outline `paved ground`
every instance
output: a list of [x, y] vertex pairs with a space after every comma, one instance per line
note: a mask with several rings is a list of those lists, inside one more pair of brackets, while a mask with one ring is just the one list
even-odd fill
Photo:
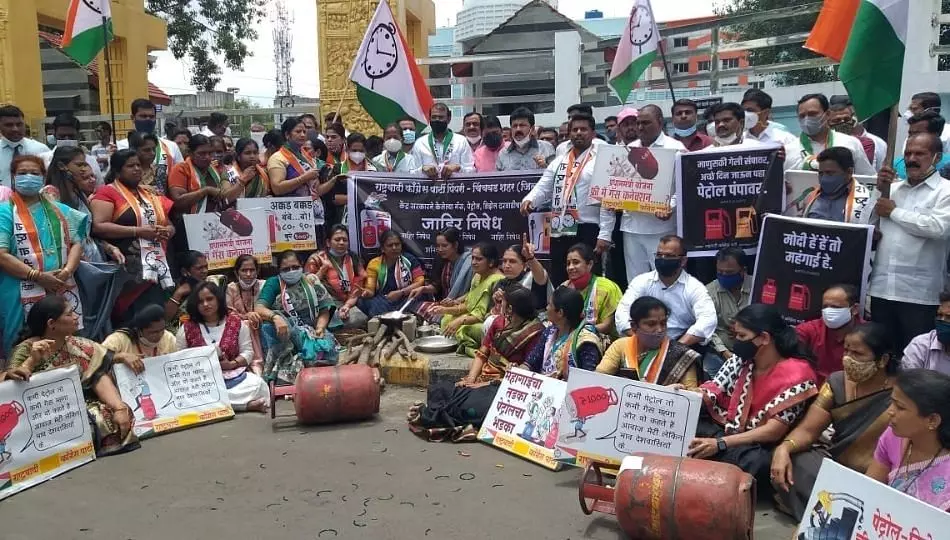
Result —
[[[148, 440], [138, 452], [102, 459], [1, 502], [2, 540], [73, 539], [120, 540], [312, 539], [524, 539], [623, 539], [612, 516], [584, 516], [577, 505], [577, 470], [571, 469], [555, 473], [479, 443], [459, 445], [426, 443], [408, 433], [404, 420], [408, 404], [425, 396], [420, 390], [388, 388], [384, 396], [381, 414], [376, 420], [359, 424], [314, 428], [298, 427], [290, 415], [274, 423], [261, 415], [243, 415], [234, 420]], [[789, 540], [794, 527], [768, 508], [757, 515], [755, 540]], [[289, 403], [280, 403], [279, 414], [293, 413]], [[467, 472], [475, 476], [466, 482], [458, 477]]]

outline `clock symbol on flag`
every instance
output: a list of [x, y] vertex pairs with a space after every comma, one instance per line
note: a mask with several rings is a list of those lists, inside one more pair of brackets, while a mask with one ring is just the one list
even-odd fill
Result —
[[397, 43], [397, 31], [393, 23], [384, 23], [376, 26], [371, 33], [371, 37], [364, 52], [362, 64], [364, 72], [371, 80], [371, 88], [373, 88], [376, 80], [384, 78], [394, 71], [399, 61], [399, 49]]
[[637, 5], [634, 9], [634, 13], [630, 20], [630, 38], [631, 44], [637, 46], [639, 50], [639, 54], [642, 54], [642, 50], [643, 46], [649, 43], [654, 36], [654, 30], [655, 24], [649, 9], [641, 5]]
[[90, 9], [102, 15], [101, 0], [82, 0], [85, 5]]

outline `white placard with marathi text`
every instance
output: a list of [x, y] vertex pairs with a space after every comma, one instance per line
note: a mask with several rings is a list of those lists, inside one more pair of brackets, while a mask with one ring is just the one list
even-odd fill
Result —
[[271, 260], [268, 226], [268, 216], [265, 210], [260, 209], [238, 210], [231, 208], [218, 213], [187, 214], [183, 217], [189, 248], [204, 253], [207, 257], [210, 271], [232, 267], [240, 255], [247, 254], [252, 255], [261, 264], [269, 264]]
[[628, 148], [624, 146], [600, 145], [597, 149], [597, 156], [590, 192], [590, 198], [601, 203], [602, 207], [611, 209], [652, 214], [656, 212], [669, 210], [674, 189], [676, 150], [664, 148]]
[[295, 250], [302, 251], [318, 249], [318, 245], [313, 212], [314, 201], [309, 197], [277, 197], [273, 198], [258, 198], [238, 199], [237, 206], [238, 210], [253, 209], [264, 209], [268, 214], [269, 241], [271, 245], [271, 251], [275, 253], [288, 250]]

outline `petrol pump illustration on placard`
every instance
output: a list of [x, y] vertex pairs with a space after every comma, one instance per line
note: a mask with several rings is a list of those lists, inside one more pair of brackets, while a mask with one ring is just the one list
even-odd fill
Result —
[[705, 211], [705, 217], [704, 221], [705, 227], [705, 240], [720, 241], [733, 236], [733, 232], [732, 221], [728, 212], [723, 209], [709, 209]]
[[736, 208], [736, 228], [735, 239], [748, 239], [753, 238], [758, 231], [758, 226], [756, 222], [756, 210], [752, 207]]

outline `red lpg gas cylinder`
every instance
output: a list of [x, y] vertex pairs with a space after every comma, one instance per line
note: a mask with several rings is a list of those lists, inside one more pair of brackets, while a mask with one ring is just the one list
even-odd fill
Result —
[[699, 538], [722, 540], [748, 540], [753, 538], [755, 490], [753, 477], [733, 465], [704, 460], [647, 454], [632, 454], [643, 459], [639, 467], [621, 471], [612, 490], [604, 484], [601, 469], [612, 467], [595, 463], [589, 466], [580, 482], [579, 495], [581, 507], [586, 515], [595, 511], [616, 515], [621, 528], [631, 538], [642, 540], [693, 540]]
[[374, 369], [366, 365], [345, 365], [341, 366], [305, 368], [299, 372], [295, 384], [296, 391], [294, 402], [298, 422], [304, 424], [314, 424], [361, 420], [371, 417], [379, 412], [380, 398], [379, 381]]

